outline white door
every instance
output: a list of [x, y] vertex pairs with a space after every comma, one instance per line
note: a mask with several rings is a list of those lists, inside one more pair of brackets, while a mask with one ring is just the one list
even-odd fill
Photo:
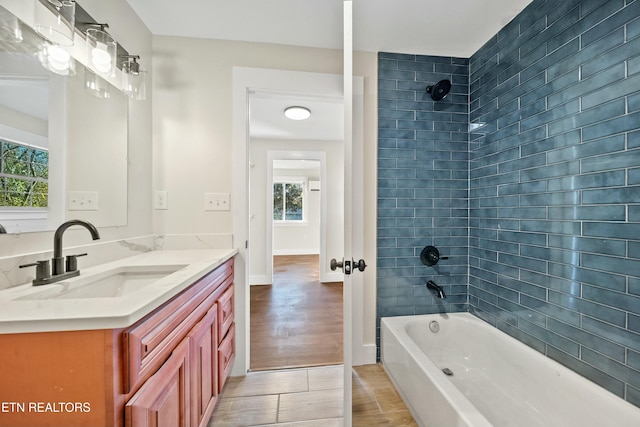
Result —
[[352, 62], [352, 1], [344, 1], [344, 112], [345, 118], [344, 159], [344, 258], [341, 262], [337, 260], [333, 264], [342, 264], [344, 275], [343, 283], [344, 335], [344, 427], [352, 426], [352, 367], [362, 363], [362, 348], [363, 276], [362, 272], [366, 266], [365, 260], [361, 259], [364, 253], [364, 229], [363, 225], [364, 209], [363, 124], [363, 100], [364, 86], [362, 78], [354, 78]]

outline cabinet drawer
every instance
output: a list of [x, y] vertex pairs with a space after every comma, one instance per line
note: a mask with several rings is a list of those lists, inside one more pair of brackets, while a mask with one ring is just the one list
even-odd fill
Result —
[[218, 338], [220, 342], [223, 340], [234, 321], [234, 286], [229, 286], [220, 297], [218, 301], [218, 323], [219, 327], [218, 334]]
[[218, 348], [218, 370], [219, 368], [218, 377], [218, 393], [221, 392], [227, 377], [232, 367], [235, 355], [235, 325], [232, 324], [228, 332], [227, 336], [223, 339]]

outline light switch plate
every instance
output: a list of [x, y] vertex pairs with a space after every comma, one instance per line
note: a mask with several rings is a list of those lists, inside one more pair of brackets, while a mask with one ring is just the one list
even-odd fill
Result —
[[98, 211], [98, 193], [91, 191], [70, 191], [68, 194], [68, 210], [73, 211]]
[[230, 211], [230, 193], [204, 193], [204, 211]]
[[159, 191], [154, 191], [153, 204], [154, 209], [159, 210], [167, 210], [168, 208], [168, 195], [167, 191], [161, 190]]

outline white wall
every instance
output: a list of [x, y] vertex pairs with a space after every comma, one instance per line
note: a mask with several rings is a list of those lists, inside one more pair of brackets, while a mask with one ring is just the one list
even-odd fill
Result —
[[[158, 36], [154, 36], [154, 99], [153, 114], [154, 162], [153, 189], [169, 191], [169, 210], [153, 211], [153, 225], [155, 233], [233, 233], [233, 221], [231, 212], [202, 212], [203, 192], [232, 192], [232, 153], [233, 149], [232, 82], [233, 66], [338, 74], [342, 73], [342, 52], [338, 50], [319, 49], [255, 43]], [[355, 52], [354, 57], [354, 74], [365, 77], [365, 159], [365, 218], [365, 255], [353, 254], [358, 258], [365, 258], [369, 266], [365, 272], [363, 331], [365, 342], [375, 345], [375, 317], [376, 201], [377, 127], [377, 58], [375, 53]], [[234, 241], [234, 247], [244, 248], [244, 242]]]
[[[129, 101], [128, 143], [127, 220], [127, 226], [99, 228], [103, 241], [114, 240], [152, 234], [151, 221], [151, 115], [152, 93], [148, 91], [146, 101]], [[152, 64], [151, 43], [151, 34], [133, 11], [125, 0], [112, 0], [107, 2], [99, 0], [83, 0], [82, 7], [98, 21], [109, 23], [109, 31], [129, 52], [141, 55], [142, 69], [151, 69]], [[10, 257], [21, 254], [53, 250], [53, 231], [15, 235], [0, 235], [0, 257]], [[6, 8], [25, 21], [31, 22], [33, 15], [33, 3], [22, 0], [0, 0], [0, 5]], [[65, 246], [84, 244], [91, 241], [85, 230], [72, 230], [65, 232]], [[151, 85], [153, 78], [149, 72], [147, 84]]]

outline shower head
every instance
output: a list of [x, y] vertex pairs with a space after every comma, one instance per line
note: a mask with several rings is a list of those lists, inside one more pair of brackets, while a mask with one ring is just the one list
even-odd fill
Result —
[[444, 99], [448, 94], [451, 89], [451, 80], [441, 80], [435, 84], [426, 88], [427, 93], [430, 93], [433, 100], [438, 101]]

